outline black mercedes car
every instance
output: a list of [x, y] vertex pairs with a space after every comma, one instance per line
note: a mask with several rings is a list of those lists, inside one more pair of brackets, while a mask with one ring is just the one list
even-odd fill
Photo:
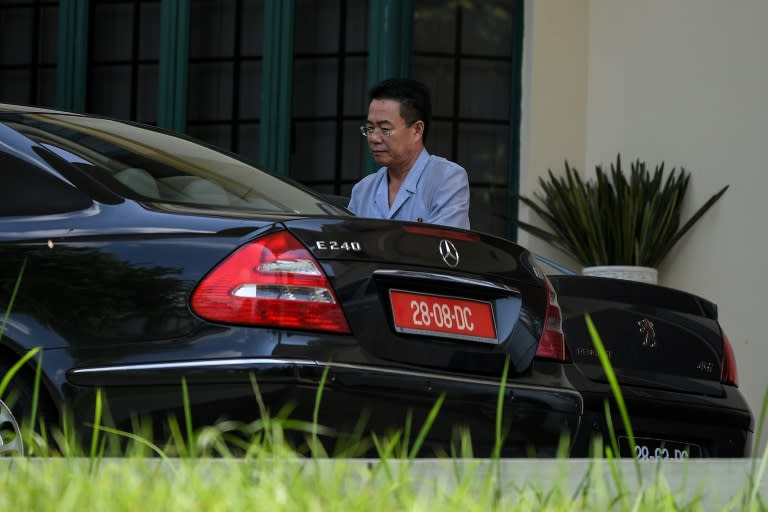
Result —
[[[477, 455], [489, 452], [497, 438], [497, 406], [501, 400], [505, 455], [554, 455], [563, 436], [574, 439], [582, 414], [582, 398], [567, 379], [563, 364], [567, 360], [559, 310], [552, 287], [524, 248], [491, 235], [434, 226], [357, 218], [313, 192], [269, 174], [231, 155], [169, 132], [104, 118], [4, 105], [0, 109], [0, 311], [6, 318], [0, 346], [0, 376], [34, 347], [43, 350], [12, 379], [14, 417], [28, 415], [37, 359], [42, 361], [42, 380], [39, 415], [54, 421], [65, 407], [81, 425], [92, 422], [97, 389], [102, 391], [110, 421], [128, 430], [135, 415], [149, 416], [161, 425], [170, 413], [181, 416], [185, 385], [194, 424], [207, 425], [224, 420], [250, 422], [260, 416], [254, 383], [270, 415], [289, 409], [291, 420], [316, 421], [331, 440], [359, 429], [379, 435], [420, 427], [436, 404], [441, 405], [423, 452], [447, 451], [468, 432]], [[314, 408], [321, 381], [323, 386], [317, 415]]]
[[[344, 437], [416, 432], [437, 411], [420, 455], [443, 454], [470, 440], [474, 455], [486, 456], [501, 439], [501, 456], [553, 456], [564, 447], [573, 456], [588, 456], [594, 435], [608, 435], [602, 404], [612, 396], [584, 331], [584, 313], [592, 314], [613, 357], [631, 409], [642, 406], [636, 451], [621, 455], [742, 456], [750, 452], [752, 416], [736, 385], [734, 360], [710, 302], [661, 287], [566, 275], [548, 278], [528, 250], [512, 242], [483, 233], [422, 224], [358, 218], [313, 191], [266, 172], [236, 156], [174, 133], [128, 122], [36, 108], [0, 104], [0, 380], [25, 355], [40, 349], [11, 379], [0, 410], [0, 430], [29, 415], [38, 366], [41, 391], [35, 414], [54, 424], [65, 410], [87, 434], [99, 398], [104, 398], [104, 415], [115, 427], [129, 430], [137, 417], [150, 418], [162, 430], [171, 416], [183, 417], [186, 405], [196, 427], [226, 421], [248, 423], [268, 414], [319, 425], [330, 451]], [[659, 341], [650, 348], [634, 341], [638, 322]], [[712, 419], [713, 427], [692, 433], [692, 423]], [[297, 428], [294, 441], [300, 450], [306, 434]], [[632, 436], [619, 430], [619, 441]]]

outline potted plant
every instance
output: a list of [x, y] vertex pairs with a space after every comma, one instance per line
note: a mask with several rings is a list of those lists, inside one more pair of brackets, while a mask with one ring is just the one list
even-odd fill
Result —
[[[519, 199], [539, 215], [550, 231], [519, 220], [514, 221], [520, 228], [546, 241], [583, 265], [584, 273], [634, 279], [628, 272], [635, 267], [645, 268], [636, 279], [656, 282], [656, 268], [680, 239], [728, 189], [728, 184], [714, 195], [681, 226], [681, 210], [691, 175], [682, 167], [665, 174], [663, 161], [652, 173], [640, 159], [631, 163], [628, 176], [622, 169], [621, 158], [618, 154], [615, 164], [611, 163], [609, 172], [597, 165], [595, 179], [585, 180], [565, 161], [565, 175], [557, 177], [548, 169], [548, 178], [539, 177], [541, 192], [534, 192], [534, 199], [518, 195]], [[606, 269], [607, 266], [623, 268]]]

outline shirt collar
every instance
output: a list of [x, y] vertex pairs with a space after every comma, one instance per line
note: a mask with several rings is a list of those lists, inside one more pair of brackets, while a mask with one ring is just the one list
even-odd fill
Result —
[[388, 172], [386, 167], [380, 168], [380, 174], [374, 195], [374, 204], [380, 215], [384, 218], [394, 218], [397, 212], [410, 197], [415, 194], [417, 190], [417, 186], [429, 160], [430, 155], [424, 147], [410, 169], [402, 186], [391, 208], [388, 206]]
[[418, 157], [409, 171], [403, 184], [403, 188], [409, 192], [415, 193], [417, 188], [418, 183], [428, 162], [430, 156], [425, 147], [423, 148]]
[[[394, 218], [400, 209], [417, 191], [417, 186], [428, 162], [429, 158], [429, 153], [423, 148], [422, 150], [406, 176], [405, 180], [399, 191], [391, 208], [386, 208], [387, 214], [387, 218]], [[386, 182], [385, 180], [384, 187], [386, 190]], [[386, 172], [384, 175], [386, 180]]]

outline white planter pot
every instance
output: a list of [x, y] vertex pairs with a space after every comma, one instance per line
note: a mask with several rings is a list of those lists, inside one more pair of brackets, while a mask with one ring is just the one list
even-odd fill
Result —
[[658, 278], [657, 268], [638, 266], [626, 266], [608, 265], [606, 266], [596, 266], [584, 267], [582, 271], [583, 275], [621, 279], [643, 282], [653, 284], [657, 284]]

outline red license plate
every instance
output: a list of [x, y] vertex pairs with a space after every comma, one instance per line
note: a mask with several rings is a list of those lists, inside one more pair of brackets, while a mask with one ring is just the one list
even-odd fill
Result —
[[489, 302], [429, 294], [414, 293], [397, 290], [390, 290], [390, 298], [393, 312], [395, 329], [399, 332], [438, 336], [491, 343], [498, 343], [492, 307]]

